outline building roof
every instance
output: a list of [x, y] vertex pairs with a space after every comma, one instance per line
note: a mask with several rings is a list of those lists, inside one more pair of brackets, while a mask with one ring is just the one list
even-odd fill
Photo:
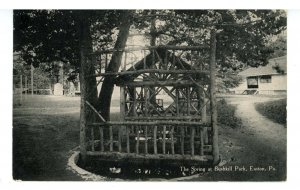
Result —
[[287, 56], [281, 56], [283, 57], [274, 58], [269, 60], [268, 64], [266, 66], [252, 67], [249, 68], [239, 73], [240, 76], [256, 76], [267, 75], [271, 75], [286, 74], [287, 72]]

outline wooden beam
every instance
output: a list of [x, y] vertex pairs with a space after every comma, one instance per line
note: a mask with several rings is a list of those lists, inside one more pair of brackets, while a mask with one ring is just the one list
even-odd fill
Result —
[[134, 51], [149, 50], [163, 49], [164, 50], [184, 50], [186, 51], [191, 50], [195, 51], [203, 49], [207, 49], [210, 47], [206, 46], [184, 46], [166, 45], [161, 45], [157, 46], [153, 46], [137, 47], [128, 48], [118, 49], [110, 49], [94, 52], [90, 54], [95, 55], [103, 54], [103, 53], [107, 54], [115, 52], [130, 52]]
[[141, 121], [131, 121], [117, 122], [111, 121], [103, 123], [104, 122], [96, 123], [92, 123], [89, 125], [100, 126], [120, 126], [124, 125], [127, 126], [133, 125], [131, 126], [136, 126], [140, 125], [141, 126], [162, 125], [172, 125], [181, 127], [188, 126], [196, 126], [203, 127], [207, 125], [207, 123], [204, 123], [200, 121], [196, 122], [192, 121], [164, 121], [159, 120], [157, 121], [147, 121], [149, 122]]
[[87, 101], [84, 102], [97, 114], [97, 115], [101, 120], [102, 122], [106, 122], [106, 121], [98, 111]]
[[147, 73], [151, 73], [168, 74], [196, 74], [205, 76], [209, 74], [209, 71], [205, 71], [197, 69], [189, 70], [180, 69], [176, 70], [172, 70], [154, 69], [142, 69], [138, 70], [129, 70], [121, 72], [112, 72], [100, 73], [93, 75], [88, 76], [90, 77], [107, 76], [115, 76], [132, 75], [137, 75]]
[[[122, 86], [136, 87], [151, 86], [155, 86], [164, 87], [165, 90], [165, 86], [195, 86], [195, 83], [193, 81], [187, 80], [168, 80], [166, 81], [130, 81], [126, 82], [126, 81], [119, 82], [115, 85]], [[166, 93], [170, 94], [166, 91]]]
[[[148, 121], [157, 120], [196, 120], [201, 121], [202, 117], [197, 115], [197, 116], [190, 115], [188, 116], [164, 116], [158, 117], [160, 116], [150, 117], [139, 116], [133, 117], [125, 117], [125, 120], [150, 120]], [[202, 124], [207, 122], [201, 122], [203, 123], [199, 123]]]
[[210, 94], [211, 102], [210, 100], [211, 112], [211, 118], [213, 145], [213, 164], [217, 164], [218, 163], [220, 158], [219, 157], [218, 137], [217, 115], [217, 107], [215, 93], [216, 93], [215, 89], [216, 87], [215, 83], [216, 73], [216, 64], [215, 60], [216, 52], [216, 33], [214, 29], [212, 29], [211, 32], [210, 47], [211, 45], [210, 54]]
[[115, 158], [116, 159], [121, 159], [123, 158], [127, 160], [130, 159], [136, 159], [140, 158], [145, 159], [150, 159], [163, 160], [168, 159], [173, 160], [177, 160], [198, 161], [196, 160], [203, 161], [208, 161], [212, 160], [212, 157], [207, 155], [203, 156], [193, 156], [193, 157], [189, 155], [181, 155], [177, 154], [173, 155], [165, 154], [166, 155], [160, 154], [155, 154], [157, 155], [149, 154], [148, 155], [140, 154], [138, 155], [134, 153], [127, 154], [129, 153], [108, 152], [89, 151], [88, 150], [87, 155], [92, 156], [101, 156], [106, 157], [105, 159], [107, 160]]

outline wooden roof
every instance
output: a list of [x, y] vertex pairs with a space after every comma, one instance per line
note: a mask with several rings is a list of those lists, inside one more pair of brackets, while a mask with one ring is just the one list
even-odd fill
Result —
[[[167, 58], [169, 63], [174, 64], [175, 69], [173, 70], [192, 70], [192, 66], [183, 60], [179, 57], [175, 55], [170, 51], [167, 50], [163, 48], [161, 50], [160, 48], [156, 49], [156, 54], [154, 57], [152, 52], [134, 64], [133, 66], [126, 70], [127, 73], [131, 73], [133, 74], [125, 75], [121, 75], [116, 78], [116, 81], [127, 81], [134, 78], [138, 77], [140, 74], [139, 70], [145, 70], [145, 66], [147, 68], [152, 68], [150, 67], [154, 64], [158, 63], [162, 65], [162, 68], [165, 61], [166, 56]], [[136, 73], [133, 71], [137, 71]], [[163, 71], [164, 70], [160, 71], [163, 72]]]

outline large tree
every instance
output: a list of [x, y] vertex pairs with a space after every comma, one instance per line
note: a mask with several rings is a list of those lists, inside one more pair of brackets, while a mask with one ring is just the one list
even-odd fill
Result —
[[[90, 59], [89, 55], [93, 52], [93, 48], [102, 47], [100, 48], [113, 47], [113, 31], [120, 26], [121, 21], [128, 18], [128, 11], [116, 10], [85, 11], [73, 10], [14, 10], [14, 51], [21, 52], [22, 57], [27, 64], [33, 64], [36, 68], [41, 64], [47, 63], [50, 70], [54, 70], [53, 61], [61, 61], [74, 67], [82, 75], [90, 76], [96, 74], [92, 64], [89, 63]], [[97, 108], [99, 104], [97, 98], [96, 78], [91, 77], [80, 77], [82, 81], [87, 92], [86, 96], [89, 97], [89, 101]], [[116, 41], [116, 46], [121, 48], [125, 46], [127, 37], [122, 34], [122, 27], [120, 27], [120, 34]], [[120, 53], [112, 56], [116, 61], [111, 61], [112, 66], [120, 59]], [[109, 68], [119, 67], [116, 65]]]
[[[114, 77], [105, 77], [99, 96], [97, 95], [95, 78], [87, 76], [94, 75], [94, 68], [88, 55], [95, 50], [111, 47], [121, 49], [125, 47], [130, 27], [144, 33], [152, 39], [159, 39], [163, 44], [186, 45], [209, 45], [209, 32], [213, 27], [217, 32], [217, 60], [219, 75], [224, 78], [225, 84], [231, 84], [226, 74], [233, 74], [245, 65], [257, 66], [265, 64], [273, 51], [272, 46], [267, 45], [271, 35], [276, 35], [286, 28], [286, 15], [284, 11], [276, 10], [134, 10], [89, 10], [84, 11], [64, 10], [14, 10], [14, 50], [22, 52], [23, 58], [28, 64], [39, 65], [39, 63], [50, 63], [54, 61], [62, 61], [74, 65], [81, 74], [81, 84], [85, 84], [88, 100], [103, 114], [105, 119], [109, 119], [109, 114], [111, 95], [113, 91]], [[115, 52], [112, 57], [108, 66], [108, 71], [113, 72], [118, 71], [122, 56], [122, 52]], [[208, 64], [209, 54], [204, 50], [198, 59]], [[151, 25], [156, 19], [155, 30], [151, 29]], [[188, 60], [190, 55], [185, 55]], [[114, 32], [118, 34], [116, 39]]]

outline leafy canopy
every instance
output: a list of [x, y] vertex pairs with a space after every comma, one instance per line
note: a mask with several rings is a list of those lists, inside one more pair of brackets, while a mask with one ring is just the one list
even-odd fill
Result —
[[[212, 28], [217, 29], [217, 61], [220, 67], [236, 69], [243, 66], [241, 63], [245, 63], [252, 66], [256, 66], [266, 64], [269, 57], [274, 51], [273, 47], [267, 45], [271, 36], [279, 34], [286, 29], [286, 12], [279, 10], [134, 10], [134, 21], [132, 25], [132, 29], [144, 34], [149, 38], [153, 37], [157, 37], [162, 44], [187, 45], [200, 45], [209, 43], [209, 33]], [[36, 66], [43, 62], [62, 61], [79, 67], [79, 50], [80, 46], [79, 31], [79, 20], [82, 19], [89, 23], [93, 46], [94, 50], [103, 49], [113, 46], [120, 23], [120, 17], [122, 10], [87, 10], [83, 11], [75, 10], [14, 10], [14, 51], [20, 51], [26, 63], [31, 64], [32, 63]], [[206, 62], [209, 56], [207, 52], [201, 52], [201, 59]], [[150, 31], [152, 19], [156, 19], [156, 27], [154, 32]]]

